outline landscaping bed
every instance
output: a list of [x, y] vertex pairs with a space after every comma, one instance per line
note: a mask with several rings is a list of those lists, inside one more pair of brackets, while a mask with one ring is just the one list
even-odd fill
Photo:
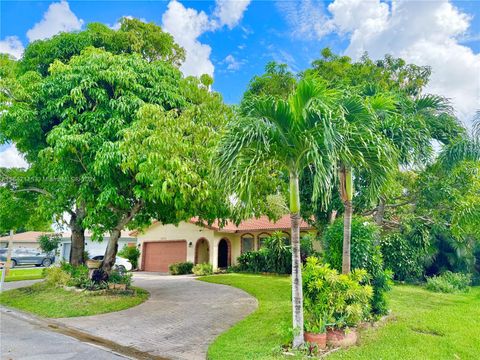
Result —
[[[480, 330], [477, 323], [480, 316], [480, 287], [474, 287], [466, 294], [454, 294], [432, 293], [419, 286], [396, 285], [388, 295], [392, 312], [389, 320], [376, 326], [359, 329], [359, 344], [348, 349], [335, 351], [329, 355], [328, 359], [393, 359], [450, 359], [455, 358], [466, 359], [475, 358], [480, 351]], [[282, 358], [282, 346], [290, 340], [291, 314], [291, 288], [289, 277], [236, 274], [226, 274], [200, 278], [201, 281], [229, 285], [239, 288], [256, 297], [259, 303], [258, 310], [221, 335], [209, 346], [208, 359], [267, 359]]]
[[28, 287], [21, 288], [3, 292], [0, 296], [0, 304], [45, 317], [54, 318], [85, 316], [93, 315], [123, 310], [140, 304], [146, 300], [149, 295], [147, 291], [137, 288], [132, 288], [134, 292], [110, 291], [106, 290], [96, 291], [84, 291], [82, 292], [70, 291], [60, 287], [49, 286], [47, 283], [41, 282]]

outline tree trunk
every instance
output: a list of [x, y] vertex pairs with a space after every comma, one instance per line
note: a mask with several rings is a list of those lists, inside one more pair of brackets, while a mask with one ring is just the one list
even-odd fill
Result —
[[342, 273], [346, 274], [350, 273], [351, 269], [351, 228], [353, 208], [352, 209], [353, 187], [353, 178], [352, 173], [350, 169], [342, 165], [339, 172], [340, 186], [340, 191], [342, 200], [344, 204], [344, 231], [343, 244], [342, 267]]
[[351, 231], [352, 215], [353, 211], [352, 206], [352, 202], [347, 200], [344, 204], [345, 209], [344, 216], [344, 234], [343, 245], [342, 268], [342, 274], [349, 274], [351, 270]]
[[85, 229], [82, 222], [85, 217], [85, 211], [82, 207], [78, 207], [75, 212], [71, 214], [71, 217], [69, 225], [71, 230], [71, 245], [69, 261], [73, 266], [78, 266], [84, 264], [85, 240]]
[[292, 261], [292, 299], [293, 321], [294, 334], [293, 347], [296, 348], [304, 344], [303, 332], [304, 333], [303, 307], [302, 268], [300, 246], [300, 199], [298, 174], [294, 173], [290, 175], [290, 205], [291, 227]]
[[376, 224], [380, 226], [383, 226], [383, 221], [385, 213], [385, 208], [386, 202], [384, 196], [380, 197], [379, 203], [377, 207], [376, 211], [374, 215], [374, 219]]
[[110, 233], [110, 238], [108, 242], [106, 250], [104, 255], [104, 259], [102, 265], [102, 270], [109, 274], [116, 261], [116, 255], [118, 251], [118, 241], [121, 235], [121, 230], [117, 229], [113, 229]]

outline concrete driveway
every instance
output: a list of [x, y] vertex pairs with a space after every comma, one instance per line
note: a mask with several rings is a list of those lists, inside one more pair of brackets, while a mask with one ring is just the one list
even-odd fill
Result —
[[171, 276], [152, 273], [135, 273], [134, 278], [134, 285], [150, 291], [150, 298], [143, 304], [123, 311], [107, 314], [85, 317], [57, 319], [57, 321], [67, 326], [116, 343], [125, 346], [132, 347], [143, 352], [170, 359], [205, 359], [208, 346], [217, 336], [258, 308], [256, 299], [241, 290], [227, 286], [207, 283], [197, 280], [191, 276]]

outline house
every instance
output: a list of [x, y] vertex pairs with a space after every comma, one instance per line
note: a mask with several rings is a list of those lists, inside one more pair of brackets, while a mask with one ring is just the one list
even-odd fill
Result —
[[[92, 240], [92, 235], [89, 231], [85, 231], [85, 250], [89, 255], [91, 257], [104, 254], [109, 240], [109, 234], [105, 234], [102, 241], [96, 241]], [[65, 261], [69, 261], [71, 246], [71, 232], [65, 232], [62, 236], [62, 241], [60, 242], [59, 249], [60, 259]], [[121, 236], [118, 241], [118, 249], [121, 250], [125, 245], [130, 246], [137, 246], [137, 239], [133, 236], [130, 235], [128, 230], [121, 231]]]
[[[276, 231], [282, 231], [286, 238], [290, 239], [290, 218], [288, 214], [276, 222], [272, 222], [265, 216], [255, 219], [251, 219], [244, 221], [237, 226], [229, 221], [223, 228], [217, 223], [210, 225], [199, 223], [197, 219], [193, 218], [186, 222], [182, 222], [178, 225], [165, 225], [158, 222], [154, 223], [144, 232], [136, 231], [129, 234], [137, 237], [141, 252], [139, 268], [145, 271], [168, 272], [169, 265], [176, 262], [211, 263], [214, 269], [223, 268], [236, 264], [236, 258], [246, 251], [257, 250], [262, 247], [263, 240]], [[315, 233], [315, 229], [303, 220], [300, 225], [301, 234]]]
[[[13, 248], [26, 248], [41, 249], [38, 240], [39, 236], [46, 234], [53, 235], [54, 233], [43, 232], [39, 231], [28, 231], [23, 233], [13, 234]], [[110, 236], [106, 234], [101, 242], [92, 240], [90, 232], [86, 231], [85, 236], [85, 249], [89, 254], [90, 256], [103, 255], [105, 251]], [[61, 238], [58, 250], [57, 260], [63, 260], [68, 261], [70, 256], [71, 242], [71, 232], [65, 232], [63, 233], [57, 233]], [[128, 234], [131, 232], [126, 230], [121, 232], [121, 236], [118, 242], [119, 246], [119, 251], [124, 245], [131, 246], [137, 246], [137, 239]], [[7, 248], [10, 236], [6, 236], [0, 237], [0, 248]]]
[[[39, 231], [26, 231], [28, 232], [18, 233], [13, 235], [13, 249], [22, 248], [30, 248], [39, 249], [40, 247], [38, 242], [38, 238], [42, 235], [49, 234], [49, 235], [54, 233], [43, 232]], [[0, 237], [0, 248], [4, 248], [8, 247], [8, 244], [10, 239], [10, 235]]]

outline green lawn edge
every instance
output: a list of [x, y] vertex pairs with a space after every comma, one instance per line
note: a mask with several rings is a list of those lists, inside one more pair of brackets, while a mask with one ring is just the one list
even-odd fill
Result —
[[[391, 314], [388, 321], [378, 326], [360, 331], [359, 345], [332, 353], [327, 359], [395, 359], [403, 360], [476, 359], [480, 351], [480, 327], [478, 323], [480, 316], [480, 287], [473, 287], [469, 293], [451, 294], [433, 293], [420, 286], [396, 284], [389, 295]], [[246, 359], [271, 359], [286, 358], [290, 359], [299, 357], [283, 357], [279, 351], [280, 345], [286, 341], [291, 320], [290, 281], [288, 277], [236, 274], [224, 274], [199, 278], [198, 280], [237, 287], [257, 298], [259, 305], [257, 310], [225, 332], [218, 336], [208, 349], [208, 360]]]
[[5, 276], [5, 282], [19, 281], [28, 280], [35, 280], [44, 278], [44, 276], [43, 272], [44, 268], [25, 269], [19, 268], [21, 269], [14, 268], [16, 269], [10, 269], [8, 276]]
[[149, 292], [140, 288], [131, 288], [135, 290], [135, 296], [118, 293], [99, 294], [94, 292], [80, 292], [68, 291], [62, 288], [51, 287], [42, 282], [29, 286], [5, 291], [0, 294], [0, 304], [6, 306], [47, 318], [61, 318], [87, 316], [102, 314], [124, 310], [141, 304], [149, 298]]

